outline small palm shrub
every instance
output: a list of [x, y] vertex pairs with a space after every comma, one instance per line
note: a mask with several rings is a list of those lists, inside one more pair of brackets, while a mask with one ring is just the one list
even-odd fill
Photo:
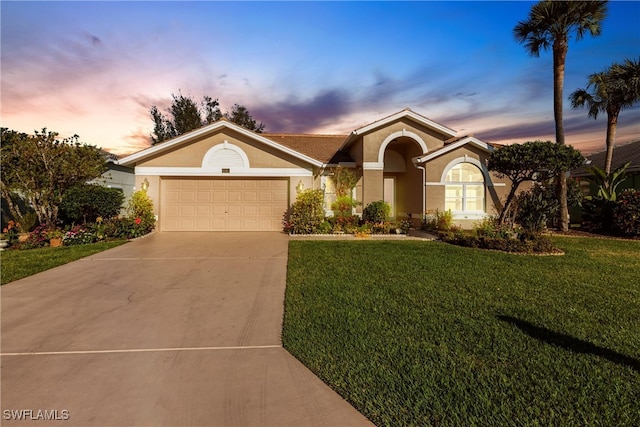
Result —
[[556, 216], [559, 209], [559, 205], [556, 197], [549, 197], [549, 192], [545, 188], [540, 185], [534, 185], [529, 191], [521, 192], [516, 198], [514, 202], [517, 211], [515, 221], [524, 229], [531, 232], [542, 232], [546, 228], [548, 223]]
[[293, 234], [311, 234], [318, 233], [325, 220], [324, 215], [324, 193], [321, 189], [315, 190], [308, 189], [303, 191], [298, 194], [296, 200], [290, 210], [289, 218], [283, 221], [284, 231]]

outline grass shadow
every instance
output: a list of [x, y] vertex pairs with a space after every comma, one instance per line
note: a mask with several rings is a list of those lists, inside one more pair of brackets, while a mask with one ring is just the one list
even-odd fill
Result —
[[534, 338], [547, 343], [558, 346], [575, 353], [592, 354], [606, 359], [619, 365], [629, 367], [637, 372], [640, 372], [640, 360], [631, 357], [603, 347], [576, 338], [569, 335], [558, 333], [551, 330], [514, 317], [502, 315], [498, 315], [497, 318], [502, 321], [512, 324], [525, 333]]

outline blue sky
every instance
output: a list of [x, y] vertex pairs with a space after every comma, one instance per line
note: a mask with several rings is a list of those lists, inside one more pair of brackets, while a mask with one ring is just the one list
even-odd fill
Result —
[[[508, 143], [554, 138], [552, 102], [552, 53], [544, 51], [539, 58], [530, 57], [512, 36], [513, 27], [527, 16], [533, 2], [84, 2], [1, 2], [1, 126], [25, 132], [46, 127], [65, 136], [78, 134], [82, 140], [122, 155], [148, 146], [153, 126], [148, 109], [154, 104], [163, 110], [170, 105], [171, 94], [179, 92], [200, 100], [204, 94], [218, 99], [224, 111], [236, 103], [245, 105], [256, 119], [265, 123], [267, 133], [345, 133], [407, 107], [463, 134], [472, 134], [488, 142]], [[640, 2], [609, 2], [609, 14], [600, 37], [571, 41], [566, 66], [565, 95], [587, 83], [587, 76], [623, 59], [640, 57]], [[572, 110], [565, 100], [565, 129], [567, 142], [586, 152], [604, 149], [606, 116], [589, 120], [585, 110]], [[640, 137], [640, 106], [621, 112], [617, 140], [620, 144]]]

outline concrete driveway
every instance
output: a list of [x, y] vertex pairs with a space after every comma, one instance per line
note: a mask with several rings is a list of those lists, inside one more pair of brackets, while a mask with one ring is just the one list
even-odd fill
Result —
[[[3, 425], [29, 425], [14, 418], [27, 418], [37, 425], [92, 426], [348, 426], [373, 425], [281, 347], [281, 337], [288, 237], [279, 233], [159, 233], [1, 287], [1, 404]], [[42, 417], [58, 421], [43, 422]]]

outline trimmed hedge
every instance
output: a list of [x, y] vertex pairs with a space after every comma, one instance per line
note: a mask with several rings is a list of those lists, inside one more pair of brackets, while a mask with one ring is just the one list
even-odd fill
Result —
[[550, 237], [543, 235], [531, 233], [522, 233], [513, 237], [495, 237], [478, 235], [461, 231], [444, 233], [441, 238], [444, 242], [466, 247], [496, 250], [513, 253], [556, 253], [560, 252], [554, 245]]

